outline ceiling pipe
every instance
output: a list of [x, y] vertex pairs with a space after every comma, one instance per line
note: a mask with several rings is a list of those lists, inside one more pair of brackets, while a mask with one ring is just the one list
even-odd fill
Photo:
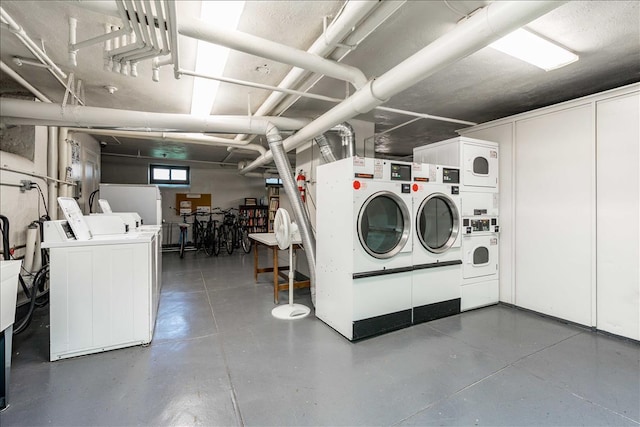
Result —
[[[339, 14], [307, 51], [308, 53], [322, 57], [325, 57], [335, 50], [337, 44], [343, 41], [346, 36], [353, 31], [356, 26], [367, 16], [379, 7], [380, 2], [358, 1], [348, 1]], [[309, 71], [298, 67], [294, 67], [290, 71], [279, 84], [277, 88], [284, 89], [290, 89], [299, 84], [302, 79], [309, 74]], [[287, 96], [286, 92], [271, 93], [254, 114], [254, 116], [265, 116], [272, 110]], [[235, 139], [239, 140], [244, 139], [247, 135], [237, 135]]]
[[[8, 124], [13, 119], [21, 120], [28, 119], [42, 125], [48, 125], [85, 128], [109, 128], [121, 130], [162, 131], [171, 131], [217, 133], [227, 133], [234, 134], [238, 133], [265, 134], [267, 129], [267, 124], [272, 123], [282, 129], [291, 131], [300, 129], [308, 124], [311, 120], [279, 117], [219, 116], [195, 116], [183, 114], [155, 113], [82, 106], [68, 105], [64, 108], [58, 104], [46, 104], [14, 99], [0, 98], [0, 108], [2, 112], [2, 120]], [[243, 145], [245, 141], [237, 141]]]
[[366, 85], [367, 79], [363, 72], [356, 68], [348, 65], [331, 61], [314, 54], [279, 43], [235, 30], [219, 29], [197, 18], [183, 18], [177, 26], [179, 34], [257, 56], [270, 59], [326, 75], [340, 80], [349, 81], [356, 89]]
[[222, 146], [240, 148], [257, 152], [262, 155], [266, 152], [265, 148], [257, 144], [244, 144], [229, 138], [225, 138], [208, 135], [192, 133], [151, 132], [131, 131], [123, 131], [108, 129], [69, 128], [69, 131], [85, 133], [95, 135], [103, 135], [124, 137], [136, 139], [155, 140], [169, 141], [189, 144], [213, 146]]
[[[351, 96], [284, 141], [283, 147], [286, 152], [296, 148], [339, 123], [361, 114], [366, 113], [387, 101], [388, 99], [457, 61], [485, 47], [494, 41], [565, 3], [561, 1], [549, 1], [527, 2], [520, 1], [506, 2], [491, 3], [460, 23], [456, 27], [387, 72], [378, 78], [370, 82]], [[274, 153], [268, 152], [242, 170], [241, 173], [249, 172], [272, 161]]]
[[52, 101], [34, 87], [21, 76], [12, 69], [5, 63], [2, 61], [0, 61], [0, 69], [9, 76], [22, 86], [28, 90], [37, 98], [41, 101], [45, 103], [52, 103]]
[[[352, 32], [345, 37], [343, 36], [339, 41], [348, 47], [340, 46], [331, 53], [322, 53], [322, 55], [340, 63], [349, 53], [372, 33], [407, 2], [403, 0], [401, 1], [390, 1], [378, 2], [376, 7], [361, 23], [352, 25], [346, 24]], [[265, 102], [257, 111], [256, 115], [266, 115], [279, 116], [294, 104], [299, 98], [295, 96], [290, 96], [286, 97], [280, 96], [270, 96]], [[295, 85], [299, 91], [307, 92], [319, 81], [322, 79], [322, 75], [312, 74], [303, 80], [299, 78]], [[326, 33], [327, 37], [331, 37], [330, 26]], [[339, 16], [335, 20], [341, 19], [344, 14]], [[290, 74], [297, 70], [293, 69]], [[305, 72], [306, 75], [310, 74]]]

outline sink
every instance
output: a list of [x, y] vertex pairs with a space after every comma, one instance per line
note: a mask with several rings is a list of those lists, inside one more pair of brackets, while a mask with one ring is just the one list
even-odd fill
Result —
[[20, 271], [22, 261], [0, 261], [0, 331], [4, 331], [6, 328], [14, 323], [16, 306], [16, 302], [18, 285], [18, 275]]

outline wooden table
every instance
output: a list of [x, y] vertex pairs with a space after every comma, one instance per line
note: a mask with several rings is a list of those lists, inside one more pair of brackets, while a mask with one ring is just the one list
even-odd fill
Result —
[[[279, 270], [289, 270], [289, 266], [279, 266], [278, 261], [278, 254], [279, 248], [275, 237], [275, 233], [252, 233], [248, 235], [254, 242], [254, 278], [257, 283], [258, 273], [273, 273], [274, 299], [274, 303], [278, 304], [278, 295], [280, 290], [288, 290], [288, 272]], [[272, 249], [273, 259], [273, 267], [259, 267], [259, 259], [258, 252], [260, 244]], [[309, 280], [294, 281], [294, 288], [303, 288], [311, 286]], [[301, 241], [293, 241], [292, 242], [294, 251], [302, 248]], [[279, 282], [280, 277], [284, 278], [287, 282], [283, 283]]]

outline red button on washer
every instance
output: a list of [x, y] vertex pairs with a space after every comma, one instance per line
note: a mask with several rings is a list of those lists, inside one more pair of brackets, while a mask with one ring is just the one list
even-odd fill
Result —
[[361, 184], [360, 181], [355, 180], [353, 183], [353, 187], [356, 191], [357, 190], [361, 188]]
[[414, 192], [417, 192], [419, 188], [418, 184], [416, 184], [414, 183], [412, 187]]

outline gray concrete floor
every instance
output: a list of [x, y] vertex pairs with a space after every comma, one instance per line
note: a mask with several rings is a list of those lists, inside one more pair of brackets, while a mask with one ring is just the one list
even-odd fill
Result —
[[[187, 425], [224, 426], [249, 425], [595, 425], [640, 425], [640, 345], [614, 338], [506, 306], [494, 306], [423, 324], [353, 344], [312, 316], [291, 322], [272, 319], [272, 286], [266, 273], [254, 284], [252, 255], [236, 254], [211, 258], [191, 252], [181, 260], [174, 254], [164, 254], [164, 283], [154, 339], [150, 346], [129, 348], [48, 363], [48, 314], [40, 311], [28, 331], [14, 339], [10, 408], [0, 415], [1, 427], [46, 425], [63, 426]], [[309, 292], [297, 291], [297, 302], [310, 304]], [[286, 292], [281, 292], [281, 304], [286, 301]]]

